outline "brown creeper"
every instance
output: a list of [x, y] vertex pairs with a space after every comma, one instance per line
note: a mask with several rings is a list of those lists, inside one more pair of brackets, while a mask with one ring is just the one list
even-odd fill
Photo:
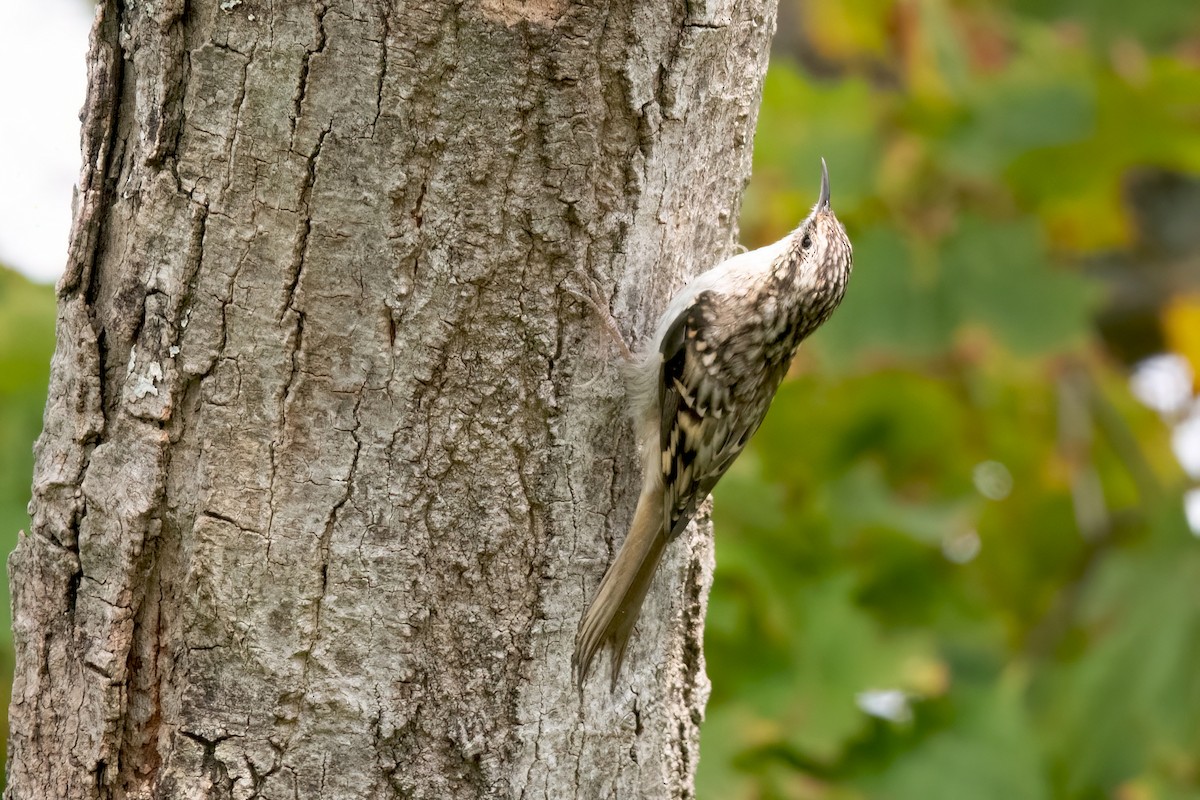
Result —
[[[683, 531], [697, 509], [758, 429], [801, 341], [828, 318], [842, 299], [852, 267], [852, 249], [844, 228], [831, 210], [827, 167], [823, 159], [820, 196], [810, 215], [793, 232], [776, 243], [732, 257], [692, 280], [673, 298], [646, 348], [628, 357], [624, 374], [643, 463], [643, 486], [630, 531], [580, 623], [573, 660], [577, 683], [582, 686], [596, 652], [608, 641], [612, 645], [611, 681], [615, 689], [628, 640], [665, 546]], [[601, 305], [610, 332], [619, 330]]]

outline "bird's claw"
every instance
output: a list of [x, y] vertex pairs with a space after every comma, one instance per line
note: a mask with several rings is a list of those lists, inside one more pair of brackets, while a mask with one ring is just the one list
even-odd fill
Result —
[[599, 319], [608, 335], [617, 346], [623, 358], [627, 362], [633, 359], [633, 354], [621, 331], [619, 326], [609, 310], [608, 301], [590, 275], [581, 272], [580, 279], [587, 291], [583, 292], [566, 286], [564, 290], [592, 309]]

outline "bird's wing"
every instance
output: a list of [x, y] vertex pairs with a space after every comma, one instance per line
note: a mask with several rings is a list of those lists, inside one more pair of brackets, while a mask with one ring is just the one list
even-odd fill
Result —
[[704, 291], [671, 323], [661, 341], [662, 367], [659, 389], [661, 465], [664, 489], [664, 525], [671, 537], [677, 536], [689, 522], [699, 504], [709, 493], [744, 446], [757, 424], [733, 414], [730, 382], [723, 375], [712, 322], [718, 297], [712, 292]]

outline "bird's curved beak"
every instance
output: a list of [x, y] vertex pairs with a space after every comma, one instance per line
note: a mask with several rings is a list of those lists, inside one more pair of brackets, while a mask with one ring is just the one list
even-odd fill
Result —
[[828, 212], [830, 211], [830, 191], [829, 178], [827, 166], [823, 156], [821, 160], [822, 166], [822, 179], [819, 197], [814, 210]]

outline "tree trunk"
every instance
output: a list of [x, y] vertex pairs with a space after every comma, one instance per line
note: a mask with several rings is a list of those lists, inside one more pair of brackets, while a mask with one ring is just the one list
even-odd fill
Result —
[[706, 688], [700, 642], [712, 551], [703, 524], [674, 545], [647, 602], [618, 690], [597, 674], [580, 695], [569, 665], [576, 625], [631, 517], [640, 478], [611, 343], [568, 289], [594, 275], [634, 340], [647, 333], [674, 288], [730, 251], [774, 17], [773, 0], [582, 3], [559, 0], [279, 3], [259, 0], [102, 0], [93, 32], [83, 130], [84, 165], [66, 273], [59, 284], [58, 347], [34, 479], [33, 527], [10, 559], [17, 651], [6, 798], [690, 797]]

